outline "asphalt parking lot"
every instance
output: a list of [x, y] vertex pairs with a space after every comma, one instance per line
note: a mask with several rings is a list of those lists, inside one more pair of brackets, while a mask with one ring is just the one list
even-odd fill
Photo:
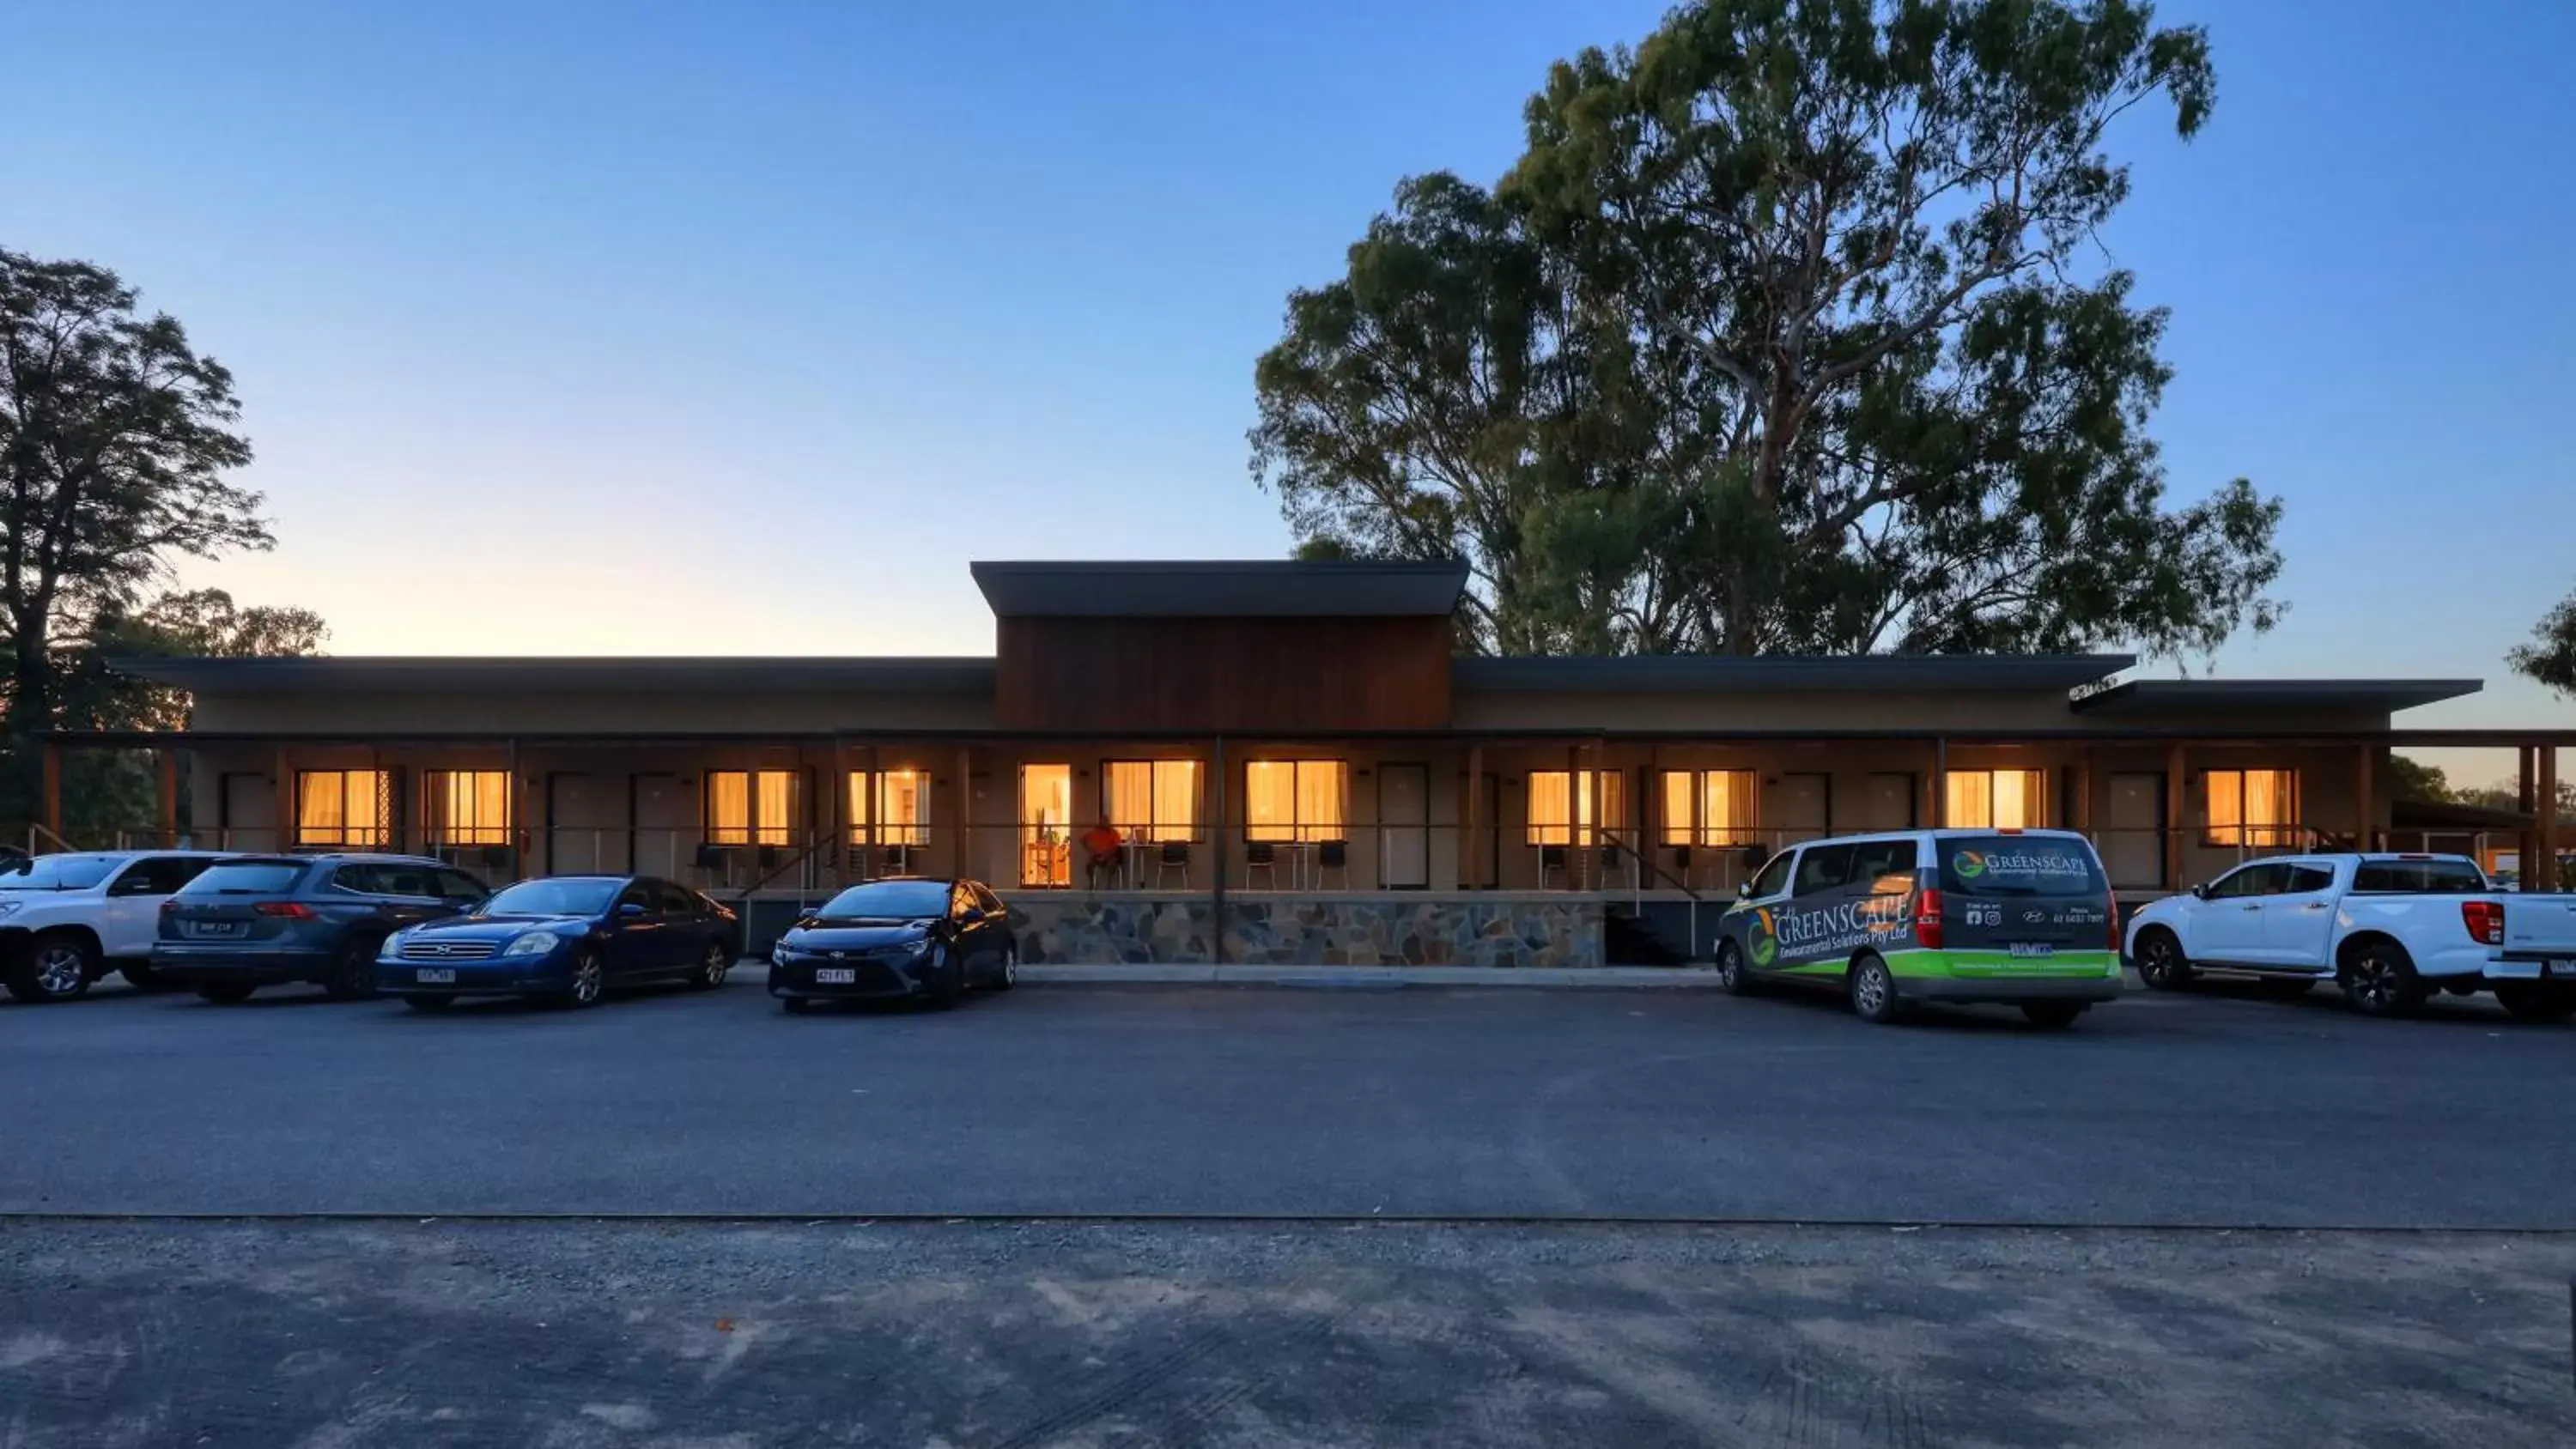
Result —
[[0, 1222], [0, 1442], [19, 1449], [104, 1446], [617, 1445], [1258, 1446], [1929, 1446], [2444, 1446], [2551, 1449], [2576, 1441], [2576, 1391], [2568, 1384], [2566, 1274], [2576, 1270], [2576, 1239], [2551, 1235], [2378, 1235], [1482, 1225], [376, 1223], [372, 1225]]
[[2380, 1023], [2346, 1016], [2327, 993], [2288, 1003], [2225, 995], [2127, 998], [2056, 1034], [1989, 1012], [1873, 1029], [1821, 1000], [1734, 1000], [1702, 992], [1031, 987], [945, 1012], [882, 1010], [787, 1018], [743, 968], [722, 991], [635, 996], [583, 1014], [498, 1003], [425, 1018], [390, 1002], [341, 1004], [286, 991], [237, 1007], [112, 992], [58, 1007], [0, 1009], [0, 1212], [474, 1214], [479, 1213], [1619, 1217], [1878, 1223], [2576, 1229], [2576, 1028], [2515, 1026], [2481, 1003], [2445, 1003], [2426, 1020]]

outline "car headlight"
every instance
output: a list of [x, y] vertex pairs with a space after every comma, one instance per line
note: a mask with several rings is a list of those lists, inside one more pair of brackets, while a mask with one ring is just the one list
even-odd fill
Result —
[[22, 909], [24, 902], [11, 900], [9, 901], [0, 901], [0, 917], [5, 917], [15, 913]]
[[906, 942], [904, 948], [908, 957], [917, 960], [930, 954], [933, 942], [926, 936]]
[[513, 940], [501, 954], [510, 957], [541, 955], [554, 950], [560, 943], [560, 937], [552, 932], [538, 931], [523, 935]]

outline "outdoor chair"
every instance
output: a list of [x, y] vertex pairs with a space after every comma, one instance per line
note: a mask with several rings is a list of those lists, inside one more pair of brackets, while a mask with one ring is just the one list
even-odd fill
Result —
[[1174, 840], [1162, 842], [1159, 852], [1156, 873], [1156, 888], [1163, 888], [1172, 874], [1177, 873], [1183, 890], [1188, 888], [1190, 876], [1190, 847], [1187, 841]]
[[1316, 885], [1320, 888], [1327, 873], [1340, 872], [1342, 885], [1347, 889], [1349, 882], [1349, 849], [1347, 840], [1332, 839], [1318, 842], [1316, 849]]
[[1250, 888], [1256, 873], [1267, 874], [1269, 887], [1276, 890], [1278, 877], [1278, 846], [1268, 841], [1248, 842], [1245, 848], [1246, 884]]

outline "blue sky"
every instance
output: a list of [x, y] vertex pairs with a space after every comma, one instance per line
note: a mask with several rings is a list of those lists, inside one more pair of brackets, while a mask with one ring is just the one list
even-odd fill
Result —
[[[1325, 280], [1400, 175], [1440, 167], [1491, 180], [1518, 154], [1520, 105], [1555, 57], [1649, 31], [1664, 6], [1625, 0], [1425, 0], [1421, 3], [753, 4], [92, 4], [21, 8], [0, 108], [0, 244], [113, 265], [236, 371], [281, 546], [188, 573], [252, 601], [305, 603], [330, 618], [335, 652], [985, 652], [991, 628], [963, 568], [969, 557], [1277, 556], [1287, 532], [1244, 472], [1252, 358], [1275, 338], [1288, 289]], [[2486, 696], [2409, 716], [2410, 723], [2569, 722], [2576, 707], [2508, 679], [2499, 657], [2576, 578], [2568, 545], [2576, 313], [2562, 263], [2576, 210], [2576, 133], [2555, 75], [2576, 39], [2576, 7], [2551, 0], [2473, 0], [2441, 14], [2378, 0], [2166, 0], [2161, 16], [2211, 26], [2221, 85], [2212, 126], [2187, 148], [2158, 119], [2130, 135], [2137, 194], [2106, 240], [2148, 300], [2174, 308], [2167, 354], [2179, 373], [2157, 427], [2181, 498], [2241, 474], [2288, 499], [2286, 625], [2224, 651], [2221, 674], [2486, 676]]]

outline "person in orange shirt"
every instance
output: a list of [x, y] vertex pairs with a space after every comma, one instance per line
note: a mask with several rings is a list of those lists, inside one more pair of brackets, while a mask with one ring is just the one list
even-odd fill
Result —
[[1116, 827], [1102, 821], [1088, 828], [1080, 838], [1087, 853], [1087, 872], [1095, 889], [1103, 873], [1116, 874], [1122, 870], [1124, 863], [1123, 852], [1125, 837]]

